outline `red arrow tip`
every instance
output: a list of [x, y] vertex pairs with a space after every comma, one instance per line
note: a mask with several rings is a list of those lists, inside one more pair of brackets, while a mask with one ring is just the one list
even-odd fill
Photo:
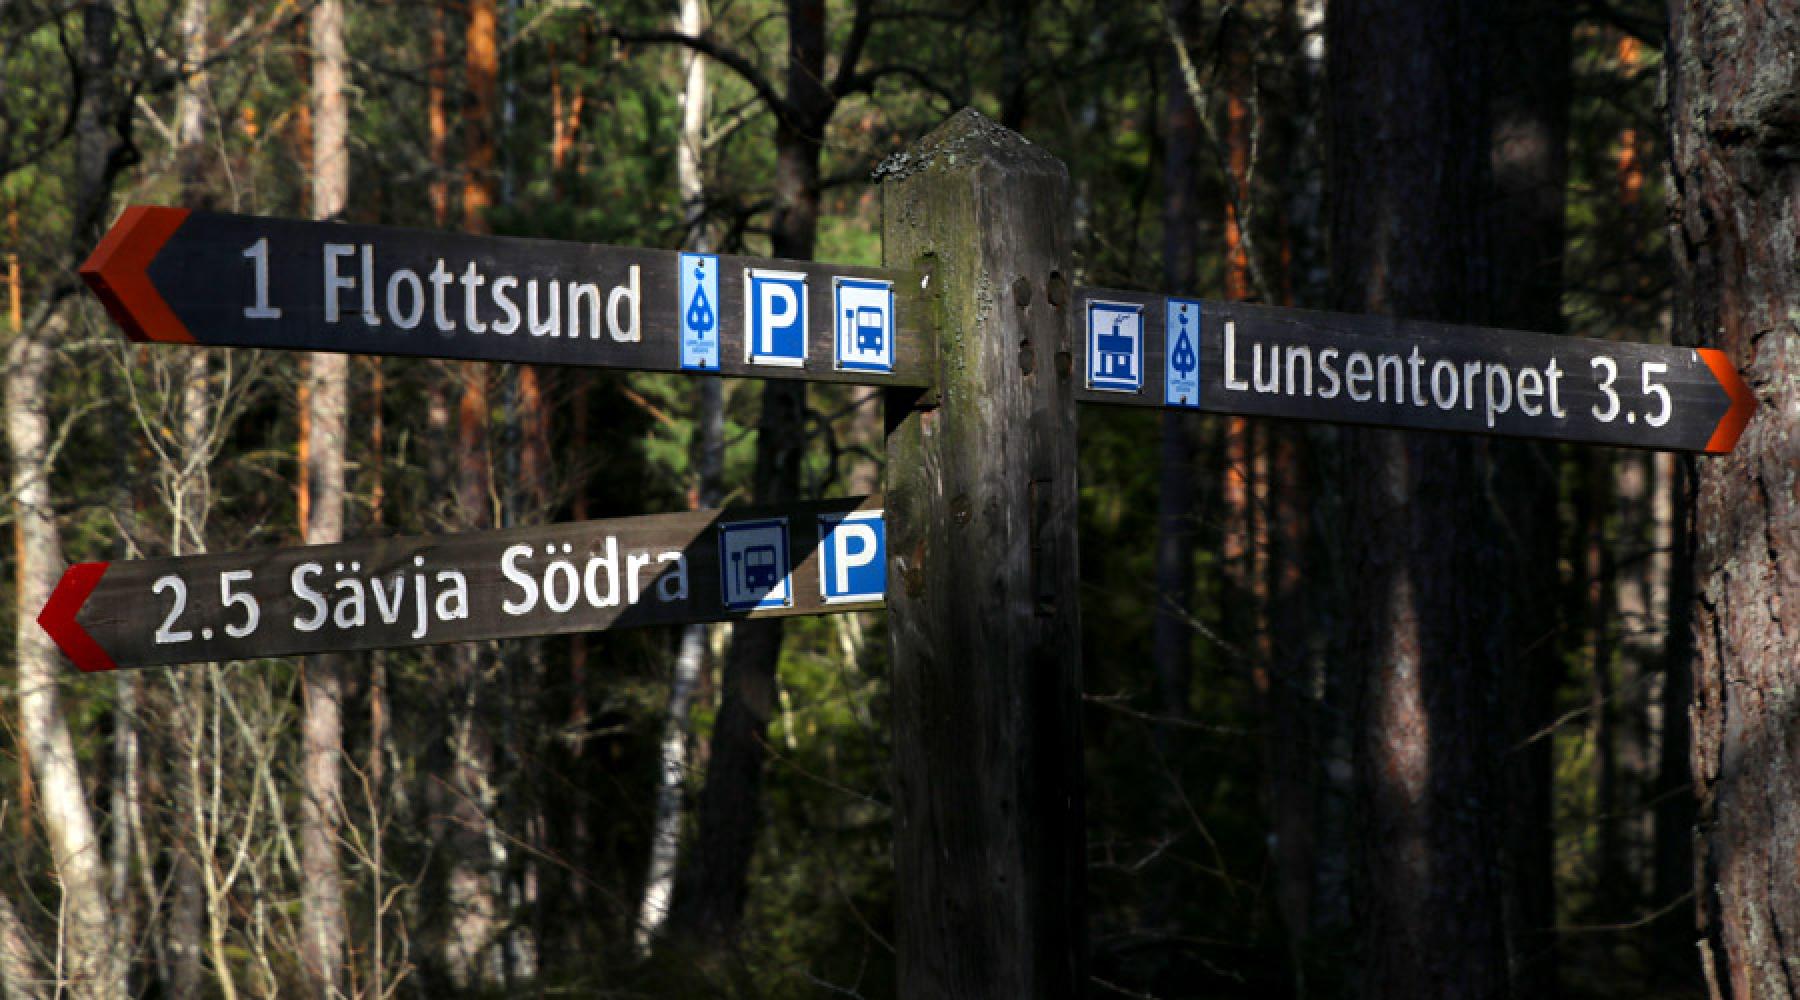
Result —
[[1754, 395], [1739, 375], [1724, 352], [1714, 349], [1700, 348], [1699, 353], [1731, 400], [1731, 407], [1721, 419], [1705, 448], [1707, 453], [1721, 454], [1730, 452], [1754, 413], [1757, 404]]
[[128, 337], [134, 341], [152, 340], [193, 344], [195, 340], [146, 275], [148, 267], [189, 214], [187, 209], [153, 206], [132, 206], [127, 208], [79, 270], [81, 275]]
[[106, 650], [77, 622], [75, 617], [108, 569], [107, 561], [73, 564], [65, 572], [37, 619], [38, 623], [69, 659], [84, 672], [108, 671], [116, 669], [116, 664]]

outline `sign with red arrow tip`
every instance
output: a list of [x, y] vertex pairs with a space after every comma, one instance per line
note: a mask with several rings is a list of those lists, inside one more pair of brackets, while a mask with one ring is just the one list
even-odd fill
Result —
[[141, 342], [590, 366], [918, 387], [931, 385], [933, 342], [926, 332], [925, 276], [910, 271], [212, 213], [160, 206], [132, 206], [125, 211], [79, 271], [129, 338]]
[[879, 498], [852, 498], [759, 509], [687, 512], [434, 537], [410, 538], [136, 561], [71, 565], [39, 615], [38, 624], [83, 671], [595, 631], [616, 628], [879, 609], [885, 589], [885, 532]]
[[1675, 451], [1728, 453], [1755, 411], [1755, 397], [1721, 351], [1576, 338], [1505, 330], [1182, 298], [1088, 287], [1077, 291], [1077, 313], [1084, 335], [1079, 398], [1089, 402], [1195, 409], [1212, 412], [1418, 429], [1510, 435]]

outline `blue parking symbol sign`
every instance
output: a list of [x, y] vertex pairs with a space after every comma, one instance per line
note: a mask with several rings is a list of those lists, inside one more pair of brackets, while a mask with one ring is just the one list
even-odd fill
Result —
[[826, 604], [883, 600], [885, 594], [886, 574], [885, 529], [881, 510], [819, 515], [821, 593]]
[[804, 273], [753, 268], [746, 270], [745, 291], [746, 322], [745, 327], [746, 361], [750, 364], [802, 368], [806, 358], [808, 323], [807, 280]]
[[1167, 301], [1165, 336], [1165, 404], [1173, 407], [1200, 408], [1200, 367], [1199, 354], [1202, 308], [1200, 301], [1172, 298]]
[[849, 370], [891, 373], [893, 369], [895, 316], [892, 282], [882, 280], [836, 277], [834, 283], [835, 367], [839, 370]]
[[1109, 391], [1138, 392], [1143, 386], [1143, 310], [1139, 304], [1093, 300], [1087, 305], [1087, 383], [1089, 388]]
[[719, 334], [718, 257], [712, 254], [682, 253], [679, 259], [679, 301], [681, 366], [683, 370], [718, 371], [720, 363]]
[[723, 523], [719, 526], [722, 603], [733, 610], [788, 607], [794, 602], [790, 577], [790, 562], [787, 518], [780, 518]]

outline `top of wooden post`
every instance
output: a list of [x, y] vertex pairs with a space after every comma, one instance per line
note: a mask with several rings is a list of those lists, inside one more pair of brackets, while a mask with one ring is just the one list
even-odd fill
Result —
[[889, 156], [873, 172], [876, 181], [901, 181], [927, 171], [967, 170], [974, 166], [991, 166], [1014, 176], [1022, 172], [1040, 172], [1066, 178], [1067, 169], [1059, 159], [973, 108], [964, 108], [908, 149]]

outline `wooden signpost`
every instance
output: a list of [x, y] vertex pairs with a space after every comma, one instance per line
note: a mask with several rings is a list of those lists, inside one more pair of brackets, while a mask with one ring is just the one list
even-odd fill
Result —
[[1721, 453], [1730, 451], [1755, 408], [1754, 398], [1721, 351], [1640, 344], [1182, 298], [1085, 287], [1075, 296], [1083, 339], [1080, 398], [1086, 402], [1197, 409], [1202, 411], [1432, 430], [1500, 434], [1663, 450]]
[[210, 213], [169, 207], [133, 206], [124, 212], [80, 271], [129, 338], [148, 342], [568, 365], [915, 387], [929, 386], [933, 367], [918, 302], [926, 279], [913, 272], [779, 260]]
[[1730, 451], [1754, 411], [1754, 398], [1721, 353], [1312, 312], [1072, 286], [1067, 173], [1059, 162], [970, 111], [884, 167], [886, 269], [237, 216], [144, 206], [128, 209], [80, 271], [129, 337], [163, 343], [401, 355], [860, 383], [888, 386], [888, 519], [875, 499], [653, 516], [459, 535], [71, 567], [38, 621], [82, 670], [593, 631], [618, 627], [889, 608], [894, 720], [898, 959], [902, 995], [1077, 996], [1085, 993], [1075, 401], [1084, 401], [1716, 453]]
[[434, 537], [381, 539], [329, 545], [70, 566], [37, 621], [82, 671], [584, 632], [627, 627], [878, 609], [883, 605], [885, 549], [879, 497], [795, 504], [777, 509], [708, 510]]

